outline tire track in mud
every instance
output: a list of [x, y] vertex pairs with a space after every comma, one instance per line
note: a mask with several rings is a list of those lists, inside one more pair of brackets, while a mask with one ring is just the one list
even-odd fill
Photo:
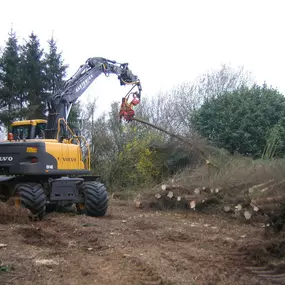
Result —
[[[222, 284], [231, 280], [234, 284], [242, 279], [245, 280], [251, 279], [252, 284], [260, 285], [263, 284], [268, 284], [268, 281], [278, 284], [285, 284], [283, 277], [283, 271], [280, 269], [270, 273], [275, 275], [268, 276], [264, 275], [262, 271], [258, 272], [259, 268], [255, 267], [250, 271], [247, 267], [253, 264], [253, 256], [245, 252], [241, 252], [236, 241], [229, 239], [220, 237], [219, 242], [215, 236], [216, 245], [212, 245], [213, 239], [210, 235], [204, 239], [198, 239], [197, 233], [174, 231], [166, 231], [160, 238], [161, 258], [167, 262], [168, 266], [174, 268], [178, 273], [187, 274], [189, 279], [194, 278], [194, 285], [198, 277], [199, 284]], [[205, 276], [208, 281], [204, 280]], [[269, 272], [264, 273], [269, 274]]]
[[241, 267], [246, 271], [257, 277], [260, 280], [266, 282], [270, 282], [273, 284], [285, 284], [285, 242], [282, 240], [276, 240], [274, 241], [267, 241], [261, 242], [254, 244], [250, 244], [246, 246], [243, 246], [226, 254], [227, 258], [234, 264], [236, 264]]
[[128, 259], [127, 264], [132, 271], [132, 275], [134, 276], [134, 281], [141, 285], [170, 285], [170, 283], [163, 280], [163, 279], [155, 270], [145, 263], [137, 258], [132, 257]]
[[[122, 282], [126, 278], [130, 280], [128, 284], [139, 285], [173, 285], [169, 281], [165, 281], [154, 269], [138, 258], [134, 257], [129, 258], [125, 256], [120, 248], [116, 248], [116, 244], [112, 244], [112, 238], [106, 232], [102, 232], [101, 228], [91, 224], [86, 227], [67, 223], [52, 218], [52, 219], [40, 223], [41, 227], [22, 227], [16, 230], [22, 237], [22, 243], [33, 245], [39, 248], [46, 247], [50, 247], [50, 252], [45, 254], [46, 257], [51, 257], [59, 256], [67, 258], [73, 253], [78, 254], [78, 257], [84, 254], [86, 259], [90, 259], [91, 264], [96, 263], [100, 261], [97, 267], [98, 276], [103, 282], [107, 282], [108, 276], [104, 276], [103, 272], [110, 274], [110, 267], [111, 265], [113, 274], [120, 276], [122, 270], [128, 275], [119, 281]], [[143, 230], [154, 230], [155, 226], [150, 222], [141, 221], [136, 224], [135, 229]], [[87, 277], [91, 274], [83, 268], [84, 273]], [[107, 251], [104, 257], [100, 256], [101, 251]], [[133, 233], [128, 231], [128, 234]]]
[[[169, 266], [173, 267], [180, 271], [187, 270], [190, 262], [198, 264], [202, 267], [209, 267], [209, 262], [215, 263], [215, 270], [222, 275], [225, 267], [230, 270], [235, 269], [236, 273], [254, 276], [264, 284], [272, 283], [273, 284], [285, 284], [285, 243], [284, 239], [280, 240], [262, 242], [261, 240], [257, 241], [251, 245], [240, 245], [248, 243], [245, 241], [240, 243], [231, 238], [226, 238], [221, 233], [213, 240], [209, 231], [208, 238], [203, 238], [199, 243], [198, 238], [201, 232], [187, 232], [173, 231], [165, 232], [159, 240], [179, 244], [179, 250], [171, 253], [165, 251], [161, 254], [163, 258], [169, 262]], [[209, 255], [217, 255], [211, 257], [209, 261], [205, 260], [206, 253], [201, 251], [209, 249]], [[189, 249], [188, 244], [196, 248], [197, 252], [189, 254]], [[229, 247], [223, 250], [223, 245]], [[215, 281], [218, 282], [219, 278]]]

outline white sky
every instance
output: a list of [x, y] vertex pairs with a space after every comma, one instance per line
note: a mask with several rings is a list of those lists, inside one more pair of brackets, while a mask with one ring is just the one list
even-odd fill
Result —
[[[285, 46], [284, 35], [285, 19], [284, 15], [285, 1], [272, 0], [268, 1], [258, 0], [177, 0], [173, 1], [165, 0], [104, 0], [58, 1], [20, 0], [1, 1], [0, 31], [0, 46], [3, 46], [12, 23], [15, 31], [20, 39], [27, 38], [32, 31], [38, 35], [43, 46], [54, 30], [54, 36], [58, 43], [59, 49], [63, 51], [64, 61], [70, 65], [68, 76], [72, 75], [87, 58], [99, 56], [122, 62], [128, 62], [131, 70], [140, 77], [143, 89], [143, 96], [153, 96], [162, 90], [166, 90], [186, 80], [191, 80], [208, 69], [217, 67], [222, 63], [230, 63], [234, 65], [243, 65], [245, 69], [251, 71], [260, 84], [265, 80], [285, 94]], [[102, 74], [84, 94], [80, 99], [84, 101], [97, 97], [100, 110], [108, 110], [111, 101], [115, 100], [119, 101], [128, 89], [120, 86], [116, 76], [107, 79]]]

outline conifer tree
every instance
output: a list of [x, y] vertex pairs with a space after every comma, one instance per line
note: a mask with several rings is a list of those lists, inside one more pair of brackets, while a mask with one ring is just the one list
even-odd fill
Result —
[[[48, 44], [49, 48], [48, 51], [45, 55], [44, 61], [45, 63], [45, 73], [47, 85], [47, 90], [46, 90], [49, 95], [54, 93], [62, 89], [64, 81], [65, 75], [66, 77], [68, 65], [64, 63], [64, 60], [62, 56], [62, 52], [58, 51], [57, 43], [53, 36], [48, 40]], [[80, 104], [74, 104], [71, 110], [68, 121], [73, 127], [77, 126], [77, 123], [80, 116]]]
[[40, 45], [40, 42], [37, 36], [33, 32], [28, 36], [28, 41], [22, 46], [21, 59], [21, 67], [23, 86], [23, 90], [24, 94], [27, 99], [28, 103], [28, 111], [26, 115], [26, 119], [45, 118], [46, 92], [47, 86], [45, 74], [45, 64], [43, 58], [44, 52]]
[[8, 128], [11, 121], [20, 117], [21, 117], [20, 111], [21, 111], [20, 105], [21, 101], [21, 92], [22, 88], [20, 76], [20, 66], [19, 47], [17, 38], [15, 33], [12, 29], [8, 34], [8, 39], [1, 55], [0, 60], [0, 106], [1, 110], [0, 115], [0, 120], [5, 127]]
[[53, 35], [48, 41], [48, 43], [49, 49], [47, 53], [46, 52], [44, 58], [45, 66], [45, 70], [44, 68], [47, 84], [47, 92], [52, 94], [62, 87], [68, 66], [64, 64], [64, 61], [62, 57], [62, 53], [58, 51], [57, 44], [53, 37]]

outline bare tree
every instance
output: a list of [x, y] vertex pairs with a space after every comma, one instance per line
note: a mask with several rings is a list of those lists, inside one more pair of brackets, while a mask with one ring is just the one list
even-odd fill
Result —
[[245, 70], [243, 66], [239, 66], [235, 68], [230, 65], [222, 64], [220, 68], [212, 70], [198, 77], [195, 84], [196, 88], [196, 92], [200, 94], [205, 99], [216, 97], [226, 92], [230, 92], [239, 88], [243, 86], [251, 86], [255, 83], [251, 73]]
[[168, 92], [164, 94], [160, 94], [157, 98], [161, 98], [165, 99], [165, 104], [159, 104], [164, 100], [156, 100], [157, 104], [153, 104], [157, 110], [156, 121], [164, 126], [167, 126], [170, 131], [174, 131], [181, 134], [191, 133], [193, 132], [191, 124], [192, 113], [199, 108], [207, 99], [215, 98], [227, 91], [232, 91], [243, 86], [250, 86], [254, 84], [254, 80], [249, 72], [245, 71], [243, 67], [234, 68], [229, 65], [224, 64], [218, 69], [212, 70], [198, 77], [192, 82], [185, 82], [176, 86]]

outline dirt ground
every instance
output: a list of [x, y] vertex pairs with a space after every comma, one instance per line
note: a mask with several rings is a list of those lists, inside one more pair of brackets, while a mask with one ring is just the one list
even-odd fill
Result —
[[[167, 285], [181, 284], [186, 285], [253, 284], [285, 284], [285, 276], [282, 269], [285, 246], [282, 237], [271, 237], [269, 241], [264, 235], [264, 229], [259, 225], [242, 224], [237, 221], [194, 212], [181, 212], [145, 211], [135, 208], [129, 201], [112, 201], [110, 203], [108, 214], [101, 218], [94, 218], [68, 213], [50, 213], [42, 221], [28, 222], [24, 219], [18, 223], [0, 224], [0, 284], [67, 285], [83, 284], [154, 285], [160, 284]], [[273, 271], [269, 264], [274, 266]]]

